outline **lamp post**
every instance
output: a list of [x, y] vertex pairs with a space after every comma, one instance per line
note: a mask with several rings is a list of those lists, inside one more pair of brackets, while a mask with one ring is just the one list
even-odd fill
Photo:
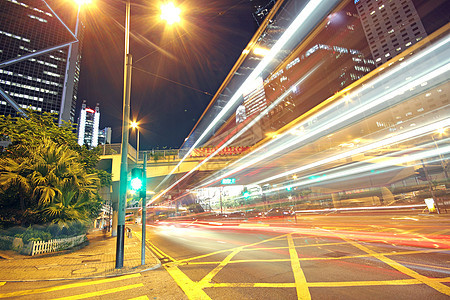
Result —
[[[130, 124], [129, 118], [130, 114], [131, 77], [132, 65], [132, 57], [129, 51], [130, 21], [130, 0], [126, 0], [126, 7], [125, 34], [125, 51], [124, 80], [123, 103], [122, 135], [121, 154], [120, 180], [119, 189], [117, 232], [116, 255], [116, 260], [115, 269], [123, 268], [124, 252], [125, 219], [125, 209], [127, 189], [128, 166], [127, 162], [128, 154], [129, 130]], [[170, 3], [162, 6], [161, 9], [164, 14], [160, 17], [168, 22], [167, 23], [171, 24], [179, 21], [180, 10]]]
[[138, 162], [139, 156], [139, 131], [138, 122], [134, 121], [132, 121], [130, 125], [132, 128], [137, 130], [136, 134], [137, 138], [136, 149], [137, 149], [136, 153], [137, 151], [136, 158], [136, 163]]
[[129, 37], [130, 15], [130, 0], [126, 1], [125, 39], [125, 55], [124, 78], [123, 105], [122, 132], [121, 157], [120, 177], [118, 215], [117, 233], [116, 256], [116, 268], [123, 268], [124, 250], [125, 220], [125, 210], [127, 187], [128, 166], [127, 162], [128, 152], [129, 126], [130, 105], [131, 83], [132, 57], [129, 51]]

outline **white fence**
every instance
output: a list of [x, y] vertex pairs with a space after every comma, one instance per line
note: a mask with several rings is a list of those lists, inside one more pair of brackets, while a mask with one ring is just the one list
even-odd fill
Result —
[[47, 241], [35, 241], [31, 242], [30, 253], [31, 256], [45, 253], [54, 252], [66, 249], [73, 247], [82, 243], [87, 239], [85, 234], [83, 235], [68, 238], [58, 239], [54, 239]]

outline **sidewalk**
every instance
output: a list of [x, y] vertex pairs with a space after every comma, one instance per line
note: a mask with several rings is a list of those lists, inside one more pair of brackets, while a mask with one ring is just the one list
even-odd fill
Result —
[[100, 230], [96, 229], [87, 235], [89, 244], [81, 249], [73, 250], [68, 250], [61, 252], [35, 256], [27, 256], [21, 255], [14, 251], [0, 251], [0, 281], [29, 281], [88, 278], [105, 277], [122, 275], [140, 272], [155, 269], [161, 266], [160, 261], [153, 255], [149, 249], [146, 249], [145, 265], [141, 265], [141, 227], [136, 225], [132, 225], [132, 238], [125, 236], [123, 269], [115, 269], [116, 251], [116, 237], [112, 237], [110, 232], [105, 234]]

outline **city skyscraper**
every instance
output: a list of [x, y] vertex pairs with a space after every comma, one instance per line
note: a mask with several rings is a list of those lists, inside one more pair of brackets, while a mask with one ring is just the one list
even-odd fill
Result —
[[98, 138], [98, 144], [103, 144], [101, 145], [107, 144], [111, 144], [111, 140], [112, 130], [110, 127], [105, 127], [104, 129], [100, 130], [99, 129]]
[[362, 23], [363, 27], [373, 58], [378, 66], [382, 64], [427, 36], [425, 29], [413, 3], [411, 0], [393, 1], [359, 0], [355, 0], [354, 2]]
[[99, 140], [99, 124], [100, 118], [99, 106], [98, 102], [94, 110], [86, 106], [85, 100], [84, 100], [81, 110], [77, 128], [78, 144], [81, 145], [86, 145], [90, 147], [97, 147]]
[[[60, 120], [74, 122], [76, 105], [76, 98], [81, 58], [80, 54], [81, 48], [78, 42], [72, 46], [69, 54], [69, 43], [74, 42], [75, 38], [68, 28], [45, 1], [33, 0], [0, 0], [0, 63], [9, 62], [19, 57], [35, 53], [49, 48], [56, 49], [51, 51], [0, 67], [0, 88], [22, 109], [28, 108], [40, 112], [49, 112], [58, 114]], [[3, 96], [0, 100], [0, 114], [17, 116], [17, 112]], [[78, 29], [78, 37], [83, 37], [83, 25], [79, 22]]]

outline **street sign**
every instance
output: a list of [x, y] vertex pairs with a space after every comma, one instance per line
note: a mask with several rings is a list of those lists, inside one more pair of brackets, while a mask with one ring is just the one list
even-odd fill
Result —
[[235, 184], [236, 180], [235, 178], [225, 178], [221, 180], [221, 184], [225, 185], [234, 184]]

